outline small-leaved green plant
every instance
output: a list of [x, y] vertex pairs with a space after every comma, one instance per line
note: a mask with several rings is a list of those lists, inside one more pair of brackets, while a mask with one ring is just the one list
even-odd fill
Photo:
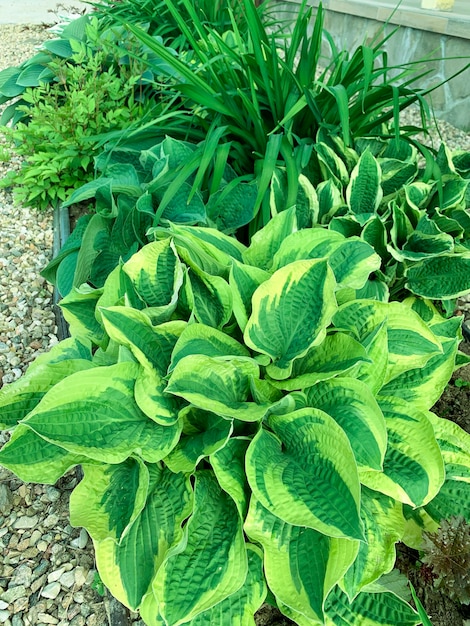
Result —
[[[93, 539], [100, 576], [113, 595], [140, 614], [148, 626], [253, 623], [253, 616], [269, 592], [280, 610], [300, 626], [311, 624], [356, 623], [416, 625], [421, 619], [412, 607], [390, 590], [386, 574], [394, 568], [396, 541], [421, 541], [423, 529], [465, 505], [469, 498], [470, 435], [429, 411], [463, 358], [458, 351], [461, 318], [444, 320], [430, 303], [412, 298], [401, 304], [351, 298], [351, 290], [360, 289], [381, 261], [368, 242], [321, 228], [297, 231], [296, 209], [283, 211], [254, 236], [249, 247], [214, 229], [172, 224], [152, 229], [154, 240], [115, 268], [99, 290], [83, 283], [63, 299], [62, 306], [72, 336], [35, 361], [22, 379], [0, 391], [1, 425], [12, 430], [12, 437], [0, 452], [0, 462], [24, 480], [53, 483], [70, 468], [81, 463], [85, 476], [71, 495], [71, 524], [85, 527]], [[302, 248], [282, 245], [298, 231], [306, 238]]]
[[19, 122], [14, 128], [5, 130], [15, 146], [15, 151], [24, 158], [21, 170], [13, 172], [2, 185], [13, 185], [16, 200], [30, 206], [42, 208], [65, 201], [72, 190], [93, 178], [95, 147], [99, 135], [113, 130], [125, 128], [144, 116], [147, 109], [137, 98], [138, 90], [136, 79], [124, 72], [116, 73], [112, 66], [104, 67], [105, 53], [88, 53], [82, 50], [77, 53], [72, 62], [59, 61], [53, 64], [59, 81], [26, 90], [22, 98], [27, 104], [19, 107], [28, 117], [28, 122]]

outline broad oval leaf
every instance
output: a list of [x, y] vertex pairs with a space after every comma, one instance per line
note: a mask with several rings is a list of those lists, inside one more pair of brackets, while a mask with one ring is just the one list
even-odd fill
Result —
[[323, 621], [323, 605], [326, 597], [333, 587], [341, 579], [353, 562], [357, 554], [359, 542], [354, 540], [330, 537], [310, 528], [288, 524], [271, 513], [253, 497], [244, 528], [248, 536], [262, 546], [264, 551], [264, 567], [267, 582], [276, 599], [315, 622]]
[[222, 416], [226, 418], [234, 418], [246, 421], [258, 421], [263, 418], [269, 407], [261, 406], [249, 401], [251, 377], [259, 378], [259, 367], [254, 361], [241, 357], [236, 357], [229, 359], [222, 357], [210, 357], [203, 355], [189, 355], [178, 362], [170, 378], [166, 391], [170, 393], [181, 397], [199, 408]]
[[138, 608], [145, 593], [151, 593], [151, 582], [167, 555], [170, 548], [181, 541], [183, 534], [182, 523], [191, 515], [193, 504], [193, 491], [188, 477], [181, 473], [175, 474], [167, 469], [161, 469], [156, 463], [148, 466], [149, 479], [148, 492], [143, 509], [119, 544], [111, 538], [94, 543], [98, 570], [104, 583], [118, 600], [133, 610]]
[[65, 449], [48, 441], [26, 426], [20, 423], [15, 429], [10, 439], [0, 450], [0, 464], [14, 472], [20, 479], [26, 482], [49, 484], [55, 484], [68, 470], [77, 465], [91, 462], [86, 456], [72, 453]]
[[470, 253], [463, 253], [459, 254], [444, 254], [440, 256], [424, 259], [410, 266], [405, 273], [407, 281], [406, 288], [416, 295], [431, 299], [448, 299], [462, 296], [470, 292]]
[[381, 169], [379, 164], [369, 150], [365, 150], [362, 154], [357, 164], [354, 168], [351, 174], [351, 178], [346, 190], [346, 199], [349, 207], [353, 214], [358, 215], [376, 213], [383, 196], [383, 192], [380, 184], [381, 176]]
[[228, 356], [249, 357], [250, 353], [243, 345], [225, 333], [212, 327], [200, 323], [198, 324], [188, 324], [176, 343], [171, 358], [171, 363], [169, 369], [170, 374], [179, 362], [186, 356], [201, 354], [209, 357]]
[[387, 444], [387, 434], [385, 420], [381, 410], [373, 394], [365, 383], [351, 378], [339, 377], [334, 379], [320, 382], [304, 391], [308, 406], [315, 407], [329, 414], [341, 427], [347, 435], [354, 453], [358, 466], [381, 471]]
[[111, 465], [105, 464], [90, 465], [84, 464], [83, 469], [84, 477], [71, 494], [70, 501], [70, 521], [72, 525], [85, 527], [92, 538], [97, 542], [111, 537], [115, 542], [119, 543], [143, 509], [147, 498], [149, 485], [149, 474], [146, 466], [138, 457], [132, 457], [120, 463]]
[[170, 239], [154, 242], [145, 246], [123, 265], [123, 270], [132, 281], [139, 295], [148, 306], [160, 308], [163, 312], [168, 313], [168, 319], [176, 306], [179, 290], [183, 282], [183, 269], [173, 244]]
[[388, 437], [388, 445], [384, 461], [384, 472], [375, 472], [359, 469], [361, 483], [374, 490], [385, 494], [413, 507], [425, 505], [436, 496], [444, 481], [444, 463], [431, 425], [425, 413], [416, 409], [408, 403], [395, 397], [380, 398], [380, 403], [386, 422]]
[[336, 284], [333, 274], [326, 261], [322, 260], [296, 261], [275, 272], [271, 278], [260, 286], [253, 295], [253, 311], [244, 332], [245, 343], [255, 351], [268, 355], [273, 361], [273, 366], [268, 372], [274, 378], [288, 378], [294, 359], [303, 356], [309, 348], [320, 343], [325, 338], [325, 332], [337, 307], [334, 292]]
[[137, 451], [148, 462], [157, 462], [164, 458], [177, 443], [181, 429], [180, 423], [169, 426], [162, 426], [152, 421], [139, 410], [134, 399], [134, 384], [139, 368], [138, 364], [130, 362], [123, 362], [107, 367], [102, 367], [71, 375], [53, 387], [24, 422], [28, 426], [42, 437], [76, 454], [81, 454], [91, 459], [107, 463], [120, 463]]
[[322, 411], [312, 408], [304, 408], [285, 415], [270, 416], [268, 423], [273, 432], [261, 428], [248, 448], [246, 459], [246, 469], [248, 481], [254, 494], [264, 507], [288, 523], [312, 528], [329, 536], [362, 539], [362, 530], [359, 515], [360, 490], [356, 464], [349, 442], [344, 432], [332, 418]]
[[213, 474], [208, 471], [196, 472], [196, 482], [194, 498], [194, 512], [184, 529], [184, 539], [171, 550], [157, 573], [153, 583], [153, 591], [157, 599], [160, 612], [166, 623], [170, 623], [175, 626], [185, 623], [224, 600], [241, 588], [246, 579], [248, 565], [247, 556], [241, 521], [236, 506], [228, 494], [221, 490]]

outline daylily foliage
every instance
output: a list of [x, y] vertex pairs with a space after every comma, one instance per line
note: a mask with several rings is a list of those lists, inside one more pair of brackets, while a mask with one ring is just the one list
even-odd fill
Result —
[[[53, 483], [77, 463], [83, 465], [84, 477], [71, 496], [71, 523], [85, 527], [93, 539], [101, 578], [119, 600], [140, 613], [148, 626], [250, 625], [269, 590], [280, 609], [298, 625], [357, 623], [390, 625], [419, 624], [419, 614], [387, 587], [387, 574], [394, 566], [396, 541], [414, 538], [455, 506], [455, 493], [469, 501], [470, 435], [429, 411], [463, 357], [458, 353], [460, 319], [444, 320], [430, 302], [416, 299], [390, 303], [354, 297], [382, 262], [369, 243], [317, 227], [298, 232], [295, 208], [281, 212], [245, 246], [215, 229], [172, 224], [153, 230], [155, 240], [118, 265], [98, 290], [85, 285], [72, 289], [62, 304], [73, 335], [36, 360], [22, 379], [0, 391], [1, 425], [14, 433], [0, 452], [0, 462], [23, 479]], [[292, 257], [282, 242], [296, 236], [304, 238]]]

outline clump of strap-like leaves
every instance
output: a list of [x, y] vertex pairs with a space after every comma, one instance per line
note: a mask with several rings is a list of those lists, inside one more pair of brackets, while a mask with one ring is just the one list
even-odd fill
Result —
[[85, 476], [71, 496], [71, 523], [85, 527], [93, 538], [100, 577], [116, 597], [140, 614], [148, 626], [251, 623], [269, 589], [279, 609], [298, 625], [344, 623], [419, 624], [415, 610], [387, 587], [387, 574], [394, 566], [396, 541], [416, 537], [434, 515], [456, 501], [452, 495], [462, 489], [461, 475], [470, 468], [469, 435], [428, 411], [463, 358], [458, 352], [460, 319], [444, 320], [428, 302], [412, 299], [398, 304], [351, 298], [351, 290], [361, 289], [381, 260], [368, 243], [322, 229], [298, 230], [294, 208], [278, 215], [246, 246], [213, 229], [170, 224], [153, 230], [154, 240], [115, 268], [101, 288], [73, 288], [61, 304], [73, 336], [37, 359], [22, 379], [0, 392], [2, 426], [13, 429], [11, 439], [0, 452], [0, 462], [25, 480], [53, 483], [72, 466], [82, 464]]

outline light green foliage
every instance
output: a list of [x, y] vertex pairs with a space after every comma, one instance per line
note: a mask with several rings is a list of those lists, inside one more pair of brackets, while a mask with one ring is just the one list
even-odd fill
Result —
[[27, 120], [6, 131], [19, 155], [25, 157], [21, 169], [1, 184], [14, 185], [16, 201], [42, 208], [66, 200], [71, 191], [94, 177], [94, 156], [100, 135], [111, 131], [125, 128], [144, 116], [147, 108], [138, 101], [137, 78], [124, 71], [117, 73], [112, 66], [106, 68], [107, 52], [92, 53], [85, 51], [74, 55], [70, 61], [61, 61], [48, 64], [57, 75], [58, 81], [26, 90], [22, 97], [26, 104], [18, 108], [25, 113]]
[[[311, 220], [347, 237], [359, 237], [374, 247], [375, 251], [381, 258], [381, 267], [362, 288], [356, 288], [356, 296], [365, 298], [402, 300], [410, 292], [425, 298], [444, 301], [447, 309], [452, 312], [452, 300], [470, 291], [470, 223], [468, 215], [470, 204], [468, 171], [462, 151], [450, 152], [443, 143], [436, 157], [427, 153], [427, 168], [420, 169], [418, 151], [404, 140], [358, 139], [354, 144], [354, 149], [345, 145], [340, 138], [320, 131], [313, 153], [319, 164], [323, 180], [315, 188], [317, 209], [311, 216]], [[290, 240], [286, 240], [284, 256], [289, 255], [293, 261], [299, 244], [304, 249], [300, 234], [294, 234]], [[283, 198], [279, 199], [274, 195], [272, 213], [283, 209]], [[303, 215], [296, 203], [298, 218]], [[355, 253], [360, 254], [360, 248], [354, 246]], [[351, 253], [344, 248], [345, 257]]]
[[[393, 568], [396, 542], [421, 531], [409, 511], [440, 517], [470, 498], [470, 447], [459, 429], [429, 412], [434, 396], [419, 389], [444, 389], [455, 366], [460, 325], [444, 320], [431, 305], [415, 299], [400, 304], [347, 298], [365, 283], [380, 260], [369, 245], [354, 237], [339, 275], [336, 254], [346, 240], [339, 232], [307, 228], [295, 260], [284, 256], [283, 240], [298, 234], [295, 207], [275, 217], [247, 247], [214, 229], [176, 224], [154, 229], [155, 240], [115, 268], [99, 290], [83, 285], [72, 288], [64, 303], [64, 314], [71, 323], [72, 338], [32, 365], [25, 378], [0, 392], [2, 426], [14, 429], [11, 439], [0, 452], [0, 462], [24, 479], [52, 482], [74, 464], [83, 464], [85, 477], [71, 496], [71, 520], [86, 527], [94, 542], [101, 579], [124, 604], [140, 612], [148, 626], [190, 624], [253, 625], [253, 616], [270, 590], [280, 609], [298, 625], [364, 623], [375, 625], [418, 624], [420, 617], [388, 587], [384, 575]], [[204, 283], [207, 296], [203, 309], [198, 299]]]

